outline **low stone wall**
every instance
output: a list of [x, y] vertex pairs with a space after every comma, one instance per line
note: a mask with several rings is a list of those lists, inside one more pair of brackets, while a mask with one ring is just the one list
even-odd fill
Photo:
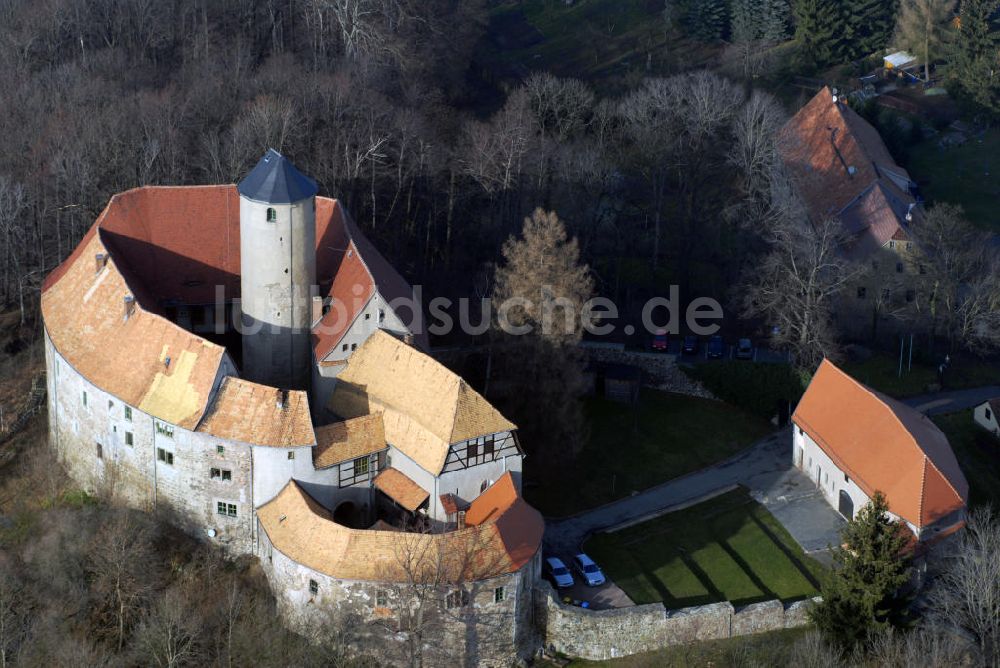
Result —
[[670, 392], [696, 397], [712, 399], [716, 398], [710, 391], [688, 376], [677, 366], [675, 356], [670, 354], [633, 351], [612, 347], [601, 347], [588, 345], [583, 347], [590, 360], [596, 362], [626, 364], [641, 368], [643, 375], [643, 385]]
[[738, 609], [728, 602], [671, 610], [658, 603], [617, 609], [594, 611], [560, 603], [548, 583], [540, 582], [537, 591], [538, 618], [543, 626], [544, 645], [547, 650], [590, 660], [604, 660], [657, 650], [667, 646], [727, 638], [801, 626], [808, 624], [807, 613], [809, 605], [818, 600], [797, 602], [787, 606], [776, 600], [744, 606]]

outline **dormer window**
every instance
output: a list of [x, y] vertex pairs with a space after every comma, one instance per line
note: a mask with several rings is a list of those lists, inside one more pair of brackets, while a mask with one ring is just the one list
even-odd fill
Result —
[[277, 220], [277, 214], [275, 208], [268, 208], [266, 212], [266, 218], [267, 222], [271, 223], [275, 223]]

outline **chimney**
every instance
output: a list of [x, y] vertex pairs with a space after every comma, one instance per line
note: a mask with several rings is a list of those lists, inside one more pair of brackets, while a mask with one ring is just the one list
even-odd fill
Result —
[[124, 302], [124, 318], [126, 321], [134, 314], [135, 308], [135, 298], [131, 295], [125, 295], [123, 300]]
[[315, 294], [312, 298], [312, 323], [315, 325], [323, 317], [323, 297]]
[[412, 347], [414, 345], [415, 339], [414, 335], [411, 333], [406, 333], [403, 337], [403, 342], [408, 345]]
[[459, 510], [456, 515], [457, 519], [457, 530], [463, 530], [466, 526], [466, 510]]
[[277, 408], [282, 410], [287, 407], [288, 394], [288, 390], [284, 389], [279, 389], [277, 394], [277, 398], [276, 403]]
[[95, 273], [100, 273], [101, 270], [106, 266], [108, 257], [106, 253], [97, 253], [95, 256]]

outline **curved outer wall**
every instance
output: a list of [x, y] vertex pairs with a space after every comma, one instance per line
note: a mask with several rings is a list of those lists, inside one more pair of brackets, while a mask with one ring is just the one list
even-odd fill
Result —
[[[241, 300], [244, 327], [242, 361], [244, 377], [259, 383], [283, 388], [308, 389], [312, 362], [311, 339], [312, 312], [311, 293], [316, 283], [315, 200], [311, 198], [290, 204], [268, 204], [240, 196]], [[276, 222], [267, 222], [268, 208], [275, 209]]]
[[[272, 546], [265, 531], [258, 526], [257, 553], [278, 603], [279, 612], [292, 629], [307, 635], [342, 624], [347, 626], [348, 642], [369, 644], [373, 637], [390, 641], [379, 644], [386, 649], [385, 663], [389, 665], [412, 664], [410, 643], [402, 641], [410, 630], [414, 638], [421, 632], [426, 639], [422, 651], [422, 664], [430, 666], [515, 666], [514, 657], [527, 661], [537, 645], [534, 628], [533, 594], [541, 574], [541, 548], [520, 570], [486, 580], [449, 584], [388, 583], [335, 578], [302, 565]], [[441, 604], [448, 593], [463, 590], [468, 606], [450, 609]], [[406, 554], [405, 542], [400, 542], [399, 559], [406, 560], [421, 556]], [[425, 602], [420, 610], [414, 608], [418, 594]], [[503, 588], [503, 600], [496, 601], [496, 588]], [[310, 591], [310, 581], [317, 583], [317, 594]], [[436, 595], [427, 595], [427, 587], [437, 588]]]

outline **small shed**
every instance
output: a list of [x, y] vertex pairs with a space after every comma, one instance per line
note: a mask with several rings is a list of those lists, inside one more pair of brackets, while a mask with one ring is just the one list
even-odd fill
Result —
[[973, 414], [974, 422], [979, 426], [987, 430], [995, 436], [1000, 437], [1000, 418], [997, 413], [1000, 412], [1000, 397], [987, 401], [975, 407]]
[[884, 67], [888, 70], [900, 70], [918, 65], [916, 57], [904, 51], [899, 51], [884, 57]]
[[624, 403], [633, 404], [637, 402], [641, 385], [642, 373], [640, 368], [632, 365], [617, 363], [605, 363], [596, 366], [596, 370], [598, 394], [602, 394], [607, 399]]

